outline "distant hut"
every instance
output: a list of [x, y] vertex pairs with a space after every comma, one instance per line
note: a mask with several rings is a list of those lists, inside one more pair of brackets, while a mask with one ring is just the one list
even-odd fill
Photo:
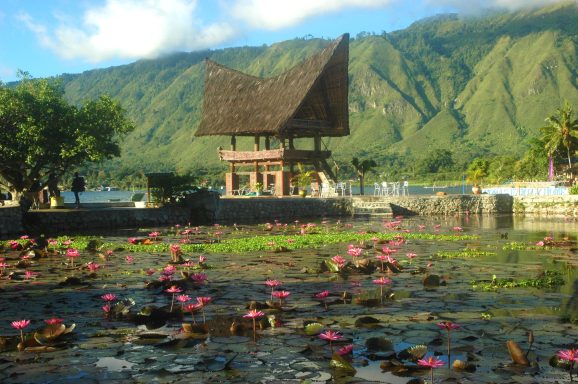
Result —
[[[231, 196], [239, 187], [239, 177], [248, 175], [250, 184], [260, 183], [265, 186], [275, 185], [275, 195], [288, 195], [290, 191], [289, 185], [296, 164], [310, 165], [318, 172], [322, 172], [331, 179], [335, 178], [326, 160], [332, 155], [329, 150], [322, 150], [322, 137], [336, 137], [349, 135], [348, 98], [348, 76], [349, 36], [345, 34], [333, 42], [322, 51], [284, 73], [270, 78], [260, 78], [248, 75], [207, 60], [202, 120], [195, 136], [222, 135], [231, 136], [230, 150], [218, 148], [219, 159], [230, 162], [230, 168], [226, 176], [226, 193]], [[253, 151], [237, 151], [237, 140], [239, 136], [254, 137]], [[312, 137], [313, 149], [296, 149], [294, 139]], [[275, 149], [271, 146], [272, 138], [276, 138]], [[261, 144], [261, 138], [264, 138], [264, 150]]]

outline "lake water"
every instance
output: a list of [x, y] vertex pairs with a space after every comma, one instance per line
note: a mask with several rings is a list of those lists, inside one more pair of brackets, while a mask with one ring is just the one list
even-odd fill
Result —
[[[90, 239], [71, 237], [71, 245], [63, 244], [69, 237], [62, 234], [48, 255], [21, 263], [22, 252], [5, 248], [1, 255], [8, 266], [0, 279], [0, 335], [6, 343], [0, 345], [0, 383], [72, 382], [210, 382], [233, 383], [262, 382], [341, 382], [406, 383], [412, 378], [429, 378], [429, 370], [417, 370], [415, 362], [402, 357], [400, 349], [423, 344], [429, 355], [447, 361], [447, 332], [436, 325], [441, 321], [451, 321], [461, 326], [452, 332], [452, 359], [467, 360], [476, 372], [435, 369], [436, 382], [492, 383], [569, 383], [569, 373], [548, 363], [559, 350], [572, 347], [578, 335], [578, 263], [576, 237], [578, 226], [576, 220], [505, 216], [465, 215], [442, 217], [414, 217], [406, 219], [346, 218], [313, 223], [276, 223], [272, 226], [258, 225], [230, 226], [139, 228], [111, 234], [105, 231], [95, 234], [90, 243], [97, 251], [86, 249]], [[71, 336], [55, 346], [56, 351], [39, 354], [14, 350], [20, 333], [9, 325], [14, 320], [31, 319], [24, 333], [28, 338], [51, 317], [63, 318], [65, 325], [77, 324]], [[320, 268], [326, 261], [340, 254], [351, 265], [358, 262], [348, 254], [349, 245], [362, 248], [360, 258], [376, 263], [365, 272], [333, 273]], [[175, 302], [176, 313], [168, 316], [173, 296], [165, 291], [175, 284], [196, 303], [196, 297], [212, 297], [211, 303], [193, 317]], [[184, 258], [194, 262], [193, 267], [178, 263], [171, 281], [159, 282], [160, 273], [170, 262], [169, 244], [181, 244]], [[354, 353], [349, 357], [355, 372], [344, 372], [330, 367], [331, 347], [337, 349], [352, 343]], [[259, 321], [254, 342], [251, 319], [243, 318], [251, 301], [255, 301], [266, 316], [275, 316], [276, 328]], [[534, 366], [526, 368], [513, 366], [505, 344], [509, 339], [517, 343]], [[342, 337], [330, 346], [327, 341], [305, 332], [305, 324], [318, 323], [323, 330], [339, 331]], [[105, 316], [103, 294], [112, 293], [125, 305], [126, 313], [119, 307], [119, 317]], [[264, 280], [277, 278], [289, 295], [279, 307]], [[382, 270], [376, 260], [386, 246], [401, 268]], [[563, 282], [547, 288], [534, 286], [538, 278], [554, 272]], [[424, 287], [425, 277], [438, 276], [442, 284]], [[373, 281], [382, 277], [392, 280], [382, 291]], [[64, 255], [70, 246], [81, 250], [78, 257], [68, 258]], [[198, 323], [194, 333], [180, 332], [181, 325]], [[126, 238], [135, 236], [139, 242], [149, 237], [151, 244], [131, 244]], [[315, 295], [327, 290], [327, 309]], [[519, 287], [493, 286], [492, 281], [506, 281]], [[358, 320], [370, 318], [377, 323], [370, 326], [359, 325]], [[207, 279], [196, 282], [188, 276], [201, 272]], [[206, 256], [205, 268], [197, 269], [200, 255]], [[404, 242], [371, 239], [406, 237]], [[100, 264], [94, 272], [88, 271], [88, 262]], [[378, 338], [383, 338], [380, 348], [371, 347]], [[533, 345], [528, 344], [528, 331], [534, 335]], [[26, 279], [25, 271], [39, 274]], [[391, 363], [387, 369], [379, 368], [383, 362]]]
[[[145, 191], [87, 191], [80, 194], [80, 198], [81, 202], [89, 203], [118, 201], [123, 202], [131, 201], [132, 195], [137, 192], [147, 192]], [[471, 193], [471, 186], [453, 186], [429, 187], [413, 186], [409, 185], [409, 195], [433, 195], [437, 192], [442, 191], [451, 194], [466, 194]], [[60, 193], [64, 198], [64, 203], [74, 203], [74, 194], [69, 191], [64, 191]], [[369, 196], [373, 195], [374, 191], [373, 185], [364, 188], [365, 195]], [[355, 196], [359, 194], [359, 187], [355, 186], [352, 188], [352, 192]], [[218, 188], [217, 192], [223, 194], [224, 190]]]

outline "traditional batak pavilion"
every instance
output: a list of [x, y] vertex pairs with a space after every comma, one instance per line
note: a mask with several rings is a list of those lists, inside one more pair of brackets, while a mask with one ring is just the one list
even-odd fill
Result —
[[[195, 136], [226, 135], [231, 137], [230, 150], [219, 149], [219, 159], [230, 162], [230, 170], [226, 174], [226, 195], [232, 195], [239, 189], [240, 177], [248, 178], [251, 186], [260, 183], [265, 186], [274, 185], [276, 196], [288, 195], [290, 191], [289, 185], [297, 164], [312, 166], [319, 173], [323, 171], [328, 178], [335, 179], [327, 161], [331, 154], [329, 150], [322, 150], [322, 137], [336, 137], [349, 135], [348, 100], [348, 72], [349, 36], [345, 34], [333, 42], [321, 52], [282, 74], [272, 78], [261, 78], [248, 75], [207, 60], [203, 110], [203, 116]], [[253, 137], [253, 151], [237, 150], [237, 140], [239, 136]], [[301, 139], [300, 146], [308, 138], [312, 138], [309, 149], [296, 148], [294, 139]]]

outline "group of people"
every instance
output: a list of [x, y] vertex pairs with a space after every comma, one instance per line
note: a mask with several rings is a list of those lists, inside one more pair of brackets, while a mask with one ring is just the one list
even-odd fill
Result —
[[[60, 190], [58, 186], [58, 179], [55, 174], [50, 174], [44, 188], [38, 180], [30, 187], [29, 191], [33, 197], [34, 201], [33, 203], [44, 202], [49, 198], [56, 198], [60, 197]], [[74, 194], [75, 198], [75, 204], [76, 208], [80, 208], [80, 193], [85, 191], [85, 182], [84, 177], [80, 176], [78, 172], [75, 171], [71, 186], [71, 190]], [[46, 194], [45, 198], [40, 198], [41, 194]], [[47, 193], [44, 191], [47, 190]]]

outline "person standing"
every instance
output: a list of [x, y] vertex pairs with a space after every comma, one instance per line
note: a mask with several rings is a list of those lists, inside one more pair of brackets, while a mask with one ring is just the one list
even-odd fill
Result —
[[75, 202], [76, 208], [80, 208], [80, 204], [79, 193], [85, 191], [85, 181], [83, 177], [79, 175], [77, 171], [76, 173], [75, 171], [71, 189], [74, 194], [75, 198]]
[[60, 191], [58, 187], [58, 180], [54, 174], [50, 174], [48, 178], [47, 185], [50, 196], [51, 197], [60, 197]]

